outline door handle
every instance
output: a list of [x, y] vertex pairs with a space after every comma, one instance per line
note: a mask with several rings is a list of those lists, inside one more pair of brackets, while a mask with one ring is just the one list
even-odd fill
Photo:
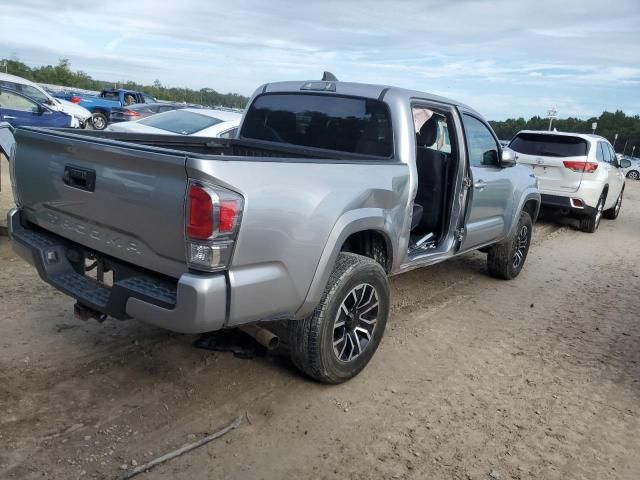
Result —
[[14, 116], [10, 116], [6, 115], [2, 117], [5, 119], [16, 119], [16, 117]]
[[474, 183], [474, 188], [480, 190], [484, 189], [488, 185], [485, 181], [481, 180], [478, 180], [478, 181]]

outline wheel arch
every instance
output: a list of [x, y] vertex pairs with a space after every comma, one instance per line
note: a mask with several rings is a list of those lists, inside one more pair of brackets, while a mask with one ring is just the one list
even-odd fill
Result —
[[513, 215], [510, 221], [506, 236], [507, 237], [513, 233], [517, 227], [521, 212], [526, 210], [531, 216], [532, 222], [535, 223], [539, 213], [541, 205], [541, 197], [539, 191], [536, 189], [529, 189], [526, 193], [522, 195], [518, 204], [517, 208], [513, 210]]
[[338, 256], [340, 252], [346, 251], [363, 255], [377, 260], [369, 248], [374, 241], [378, 240], [383, 242], [385, 263], [382, 267], [389, 273], [398, 248], [393, 241], [394, 237], [389, 222], [382, 209], [374, 208], [364, 208], [347, 212], [340, 217], [334, 226], [328, 238], [318, 264], [304, 302], [295, 314], [295, 318], [303, 318], [311, 312], [320, 300]]

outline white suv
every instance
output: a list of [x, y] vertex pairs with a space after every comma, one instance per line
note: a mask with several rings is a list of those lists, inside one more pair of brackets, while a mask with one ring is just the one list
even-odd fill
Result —
[[613, 148], [605, 138], [595, 135], [545, 131], [525, 131], [518, 132], [509, 144], [509, 148], [517, 152], [518, 162], [530, 167], [538, 179], [543, 206], [550, 206], [579, 216], [581, 230], [592, 233], [597, 230], [602, 216], [611, 219], [617, 218], [621, 206], [625, 182], [625, 178]]

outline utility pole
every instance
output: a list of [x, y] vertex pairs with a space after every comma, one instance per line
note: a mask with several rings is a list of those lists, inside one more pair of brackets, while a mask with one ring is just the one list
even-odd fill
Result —
[[628, 138], [625, 143], [625, 145], [623, 151], [623, 156], [626, 152], [627, 145], [628, 143]]
[[595, 134], [595, 132], [597, 128], [598, 123], [597, 122], [593, 122], [592, 125], [592, 134]]
[[614, 137], [614, 141], [612, 146], [613, 146], [615, 152], [615, 145], [619, 135], [618, 134], [617, 132]]
[[552, 125], [553, 120], [557, 118], [557, 111], [555, 107], [551, 108], [553, 109], [548, 110], [547, 114], [547, 118], [549, 118], [549, 125], [548, 130], [551, 131]]
[[636, 157], [634, 157], [634, 153], [636, 148], [635, 144], [632, 148], [632, 152], [631, 157], [634, 158]]

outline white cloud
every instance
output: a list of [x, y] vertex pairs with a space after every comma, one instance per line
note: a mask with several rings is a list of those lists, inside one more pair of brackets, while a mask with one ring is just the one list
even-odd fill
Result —
[[141, 0], [134, 3], [117, 0], [107, 2], [24, 0], [2, 5], [3, 26], [0, 30], [0, 57], [15, 53], [28, 63], [54, 63], [59, 57], [70, 57], [73, 66], [101, 78], [151, 82], [157, 77], [168, 85], [211, 88], [248, 94], [260, 83], [277, 80], [317, 78], [324, 69], [332, 70], [342, 79], [462, 93], [472, 106], [490, 105], [490, 115], [517, 115], [535, 111], [548, 99], [567, 100], [567, 109], [574, 112], [607, 108], [606, 102], [619, 104], [626, 96], [630, 107], [639, 104], [640, 61], [636, 25], [640, 24], [640, 3], [636, 0], [611, 0], [604, 9], [600, 0], [565, 0], [562, 4], [549, 0], [461, 0], [449, 3], [438, 0], [388, 0], [354, 1], [327, 0], [320, 2], [241, 0], [230, 2], [190, 0], [160, 4], [151, 0]]

